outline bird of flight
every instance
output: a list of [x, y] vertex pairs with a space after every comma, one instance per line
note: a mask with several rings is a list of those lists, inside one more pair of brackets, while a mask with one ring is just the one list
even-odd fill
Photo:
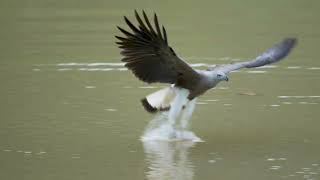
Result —
[[[127, 68], [132, 71], [135, 76], [146, 83], [167, 83], [172, 85], [153, 93], [140, 100], [144, 107], [148, 112], [153, 113], [160, 111], [167, 111], [171, 109], [175, 109], [173, 113], [176, 116], [191, 103], [194, 106], [196, 98], [204, 93], [208, 90], [215, 87], [220, 82], [229, 80], [227, 75], [232, 71], [242, 68], [254, 68], [277, 62], [286, 57], [298, 41], [294, 38], [286, 38], [279, 42], [252, 60], [243, 62], [239, 62], [214, 66], [209, 66], [207, 70], [199, 70], [193, 69], [190, 65], [177, 55], [173, 49], [169, 45], [166, 30], [163, 26], [161, 28], [156, 14], [154, 14], [153, 22], [151, 22], [143, 10], [141, 17], [135, 10], [135, 16], [138, 24], [136, 27], [127, 17], [123, 17], [131, 32], [119, 27], [117, 28], [123, 33], [124, 37], [115, 36], [120, 41], [116, 42], [121, 50], [121, 54], [124, 56], [122, 60]], [[189, 117], [193, 113], [189, 111]]]

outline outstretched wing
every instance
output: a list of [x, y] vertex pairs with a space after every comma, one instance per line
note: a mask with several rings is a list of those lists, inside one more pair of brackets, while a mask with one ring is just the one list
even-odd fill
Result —
[[233, 64], [218, 65], [214, 67], [209, 67], [209, 70], [216, 71], [220, 71], [226, 73], [242, 68], [251, 68], [258, 67], [277, 62], [281, 60], [288, 55], [294, 46], [296, 45], [297, 41], [295, 38], [287, 38], [276, 44], [254, 59], [254, 60], [243, 62], [231, 63]]
[[124, 37], [115, 36], [120, 42], [116, 42], [122, 50], [121, 54], [125, 57], [121, 60], [126, 63], [125, 66], [129, 69], [141, 80], [148, 83], [152, 83], [156, 82], [176, 84], [187, 89], [192, 89], [192, 82], [197, 80], [199, 78], [199, 74], [194, 70], [185, 62], [177, 56], [173, 50], [169, 45], [165, 28], [162, 25], [162, 32], [159, 25], [157, 15], [154, 13], [154, 26], [152, 26], [145, 12], [143, 10], [143, 21], [140, 17], [136, 10], [135, 12], [135, 16], [138, 23], [138, 27], [134, 26], [128, 19], [127, 17], [124, 17], [125, 21], [132, 31], [132, 33], [125, 30], [119, 27], [117, 28], [126, 36]]

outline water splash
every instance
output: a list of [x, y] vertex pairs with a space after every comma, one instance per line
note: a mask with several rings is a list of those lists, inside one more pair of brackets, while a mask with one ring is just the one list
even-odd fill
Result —
[[188, 101], [187, 97], [189, 93], [186, 89], [176, 89], [176, 95], [173, 101], [169, 112], [162, 112], [156, 115], [154, 119], [148, 124], [142, 137], [141, 138], [142, 141], [184, 141], [201, 142], [202, 140], [198, 137], [191, 131], [189, 130], [190, 124], [190, 120], [196, 104], [196, 99], [191, 100], [193, 101]]

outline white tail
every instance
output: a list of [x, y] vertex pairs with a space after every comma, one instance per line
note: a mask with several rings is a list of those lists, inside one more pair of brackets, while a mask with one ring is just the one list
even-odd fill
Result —
[[151, 113], [154, 113], [160, 111], [167, 111], [170, 109], [171, 105], [172, 102], [176, 95], [176, 87], [166, 87], [151, 94], [147, 96], [143, 99], [141, 100], [142, 104], [147, 111]]

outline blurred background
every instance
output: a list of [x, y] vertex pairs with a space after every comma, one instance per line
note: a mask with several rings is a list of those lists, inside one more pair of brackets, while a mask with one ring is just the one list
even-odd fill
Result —
[[[64, 1], [42, 0], [0, 0], [0, 78], [1, 82], [0, 95], [0, 179], [69, 179], [219, 179], [320, 179], [320, 122], [319, 118], [320, 98], [320, 63], [318, 56], [320, 37], [320, 2], [315, 0], [305, 1], [298, 0], [242, 1], [197, 1], [139, 0], [135, 1], [111, 0], [68, 0]], [[144, 111], [139, 101], [144, 96], [164, 86], [160, 84], [149, 85], [139, 81], [121, 65], [119, 50], [116, 45], [114, 35], [120, 35], [115, 26], [126, 27], [123, 18], [124, 14], [134, 21], [134, 9], [140, 11], [144, 9], [150, 15], [157, 13], [161, 24], [166, 27], [170, 44], [176, 52], [194, 66], [201, 68], [208, 64], [220, 64], [251, 59], [284, 37], [296, 37], [300, 40], [298, 45], [285, 61], [259, 69], [242, 70], [231, 74], [229, 83], [223, 83], [200, 98], [192, 120], [192, 130], [206, 142], [199, 143], [182, 142], [174, 143], [157, 142], [143, 143], [139, 140], [145, 127], [153, 117]]]

